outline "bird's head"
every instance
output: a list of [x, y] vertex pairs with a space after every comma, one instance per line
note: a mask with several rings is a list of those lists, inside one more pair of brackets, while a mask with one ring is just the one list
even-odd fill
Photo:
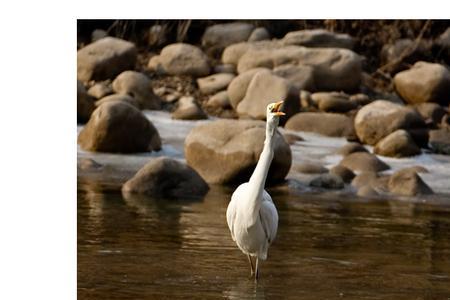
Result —
[[282, 106], [284, 102], [282, 101], [278, 101], [280, 102], [270, 103], [267, 107], [267, 121], [275, 120], [278, 121], [280, 116], [286, 115], [285, 114], [285, 113], [281, 111]]

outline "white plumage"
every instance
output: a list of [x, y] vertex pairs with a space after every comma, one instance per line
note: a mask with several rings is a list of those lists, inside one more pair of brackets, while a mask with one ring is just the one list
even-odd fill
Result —
[[[285, 114], [279, 111], [283, 101], [269, 104], [267, 108], [266, 138], [264, 143], [264, 147], [254, 171], [249, 181], [240, 185], [233, 194], [227, 209], [227, 221], [231, 234], [232, 238], [243, 253], [247, 255], [251, 269], [251, 273], [257, 279], [259, 274], [258, 267], [259, 260], [266, 260], [268, 249], [270, 245], [276, 237], [278, 225], [278, 213], [270, 195], [264, 189], [268, 171], [273, 158], [274, 139], [273, 139], [279, 120], [279, 116]], [[256, 256], [256, 265], [254, 272], [252, 258]]]

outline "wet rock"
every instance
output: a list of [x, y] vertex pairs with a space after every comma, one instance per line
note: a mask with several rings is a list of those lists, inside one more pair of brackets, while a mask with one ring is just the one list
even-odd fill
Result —
[[95, 106], [98, 107], [107, 102], [116, 101], [122, 101], [127, 103], [133, 106], [138, 109], [140, 109], [140, 106], [137, 100], [128, 95], [118, 94], [114, 94], [102, 98], [95, 102]]
[[265, 68], [256, 68], [240, 74], [232, 80], [228, 86], [227, 90], [230, 101], [231, 106], [236, 110], [238, 105], [242, 100], [245, 96], [248, 86], [252, 79], [255, 74], [261, 71], [269, 71]]
[[[265, 136], [265, 123], [261, 121], [241, 120], [219, 120], [211, 123], [200, 125], [191, 130], [185, 141], [185, 154], [187, 163], [197, 171], [207, 182], [211, 183], [222, 184], [234, 182], [243, 182], [248, 180], [256, 165], [263, 147]], [[290, 170], [292, 158], [290, 147], [278, 131], [274, 137], [274, 157], [268, 174], [267, 183], [282, 181]]]
[[245, 41], [247, 41], [251, 34], [254, 29], [254, 25], [246, 23], [240, 22], [232, 22], [234, 23], [216, 24], [211, 26], [207, 28], [202, 38], [202, 46], [207, 48], [212, 47], [222, 49], [229, 45]]
[[232, 107], [231, 106], [227, 91], [223, 91], [219, 92], [209, 98], [206, 104], [206, 106], [213, 108], [229, 109]]
[[104, 165], [100, 164], [94, 160], [89, 158], [79, 158], [77, 161], [77, 168], [84, 171], [92, 170], [96, 170], [102, 168], [103, 166]]
[[358, 104], [352, 101], [349, 101], [349, 97], [346, 93], [332, 92], [319, 92], [311, 94], [311, 99], [316, 103], [318, 108], [322, 111], [327, 112], [346, 112], [356, 108]]
[[394, 79], [394, 84], [396, 92], [407, 102], [413, 104], [427, 102], [436, 102], [447, 106], [450, 102], [450, 71], [443, 65], [421, 61], [416, 63], [415, 63], [411, 69], [397, 73]]
[[367, 144], [374, 145], [383, 138], [393, 132], [399, 129], [403, 129], [408, 130], [412, 128], [421, 128], [425, 126], [425, 123], [417, 112], [410, 108], [384, 100], [377, 100], [361, 108], [356, 115], [354, 122], [356, 133], [360, 141]]
[[402, 129], [399, 129], [385, 137], [377, 143], [374, 149], [374, 153], [385, 156], [392, 157], [397, 157], [397, 158], [417, 155], [421, 153], [420, 148], [416, 145], [414, 141], [411, 137], [408, 132]]
[[351, 183], [352, 186], [359, 189], [360, 188], [364, 186], [371, 186], [372, 182], [376, 180], [378, 177], [377, 173], [373, 171], [363, 171], [354, 177]]
[[109, 101], [98, 107], [92, 114], [88, 122], [81, 131], [78, 137], [78, 143], [82, 149], [89, 151], [106, 152], [115, 152], [124, 153], [156, 151], [161, 149], [161, 141], [158, 132], [151, 122], [137, 109], [131, 105], [121, 101]]
[[340, 189], [344, 188], [344, 183], [343, 181], [339, 176], [331, 174], [323, 174], [315, 178], [310, 182], [310, 186], [323, 188], [332, 189]]
[[89, 89], [87, 93], [91, 96], [97, 99], [100, 99], [106, 96], [114, 93], [114, 92], [111, 86], [106, 82], [97, 82], [90, 88]]
[[326, 136], [341, 137], [353, 136], [354, 134], [353, 123], [351, 119], [345, 115], [332, 113], [324, 113], [307, 112], [303, 113], [298, 113], [288, 119], [287, 123], [285, 124], [285, 128], [290, 130], [299, 131], [315, 132]]
[[272, 73], [287, 80], [292, 88], [293, 89], [293, 93], [298, 94], [302, 90], [314, 91], [316, 89], [314, 81], [314, 68], [310, 66], [305, 66], [301, 65], [299, 66], [291, 64], [286, 64], [274, 68]]
[[111, 79], [123, 71], [134, 68], [137, 58], [137, 50], [134, 44], [121, 39], [110, 37], [106, 37], [90, 44], [85, 47], [77, 51], [77, 79], [84, 82], [92, 80], [100, 80]]
[[328, 173], [328, 169], [319, 164], [304, 162], [306, 163], [302, 163], [294, 165], [293, 168], [296, 172], [298, 172], [306, 174], [313, 174]]
[[341, 165], [337, 165], [330, 169], [329, 173], [333, 175], [339, 176], [345, 183], [348, 183], [352, 181], [355, 176], [354, 172], [351, 170]]
[[391, 175], [388, 183], [389, 191], [394, 194], [399, 195], [410, 196], [433, 194], [432, 189], [422, 180], [420, 176], [410, 170], [399, 170]]
[[214, 66], [214, 70], [213, 68], [214, 73], [226, 73], [235, 74], [236, 72], [236, 66], [232, 64], [222, 64]]
[[195, 120], [206, 119], [208, 118], [204, 111], [200, 107], [192, 96], [182, 96], [178, 101], [178, 106], [176, 110], [172, 113], [172, 119]]
[[364, 152], [354, 152], [344, 157], [340, 163], [340, 165], [346, 167], [354, 172], [378, 172], [390, 169], [388, 165], [379, 159], [374, 155], [370, 153]]
[[450, 155], [450, 130], [446, 129], [440, 129], [438, 130], [431, 130], [430, 133], [429, 143], [431, 148], [435, 153], [439, 153], [443, 154]]
[[87, 121], [90, 117], [95, 108], [94, 101], [94, 99], [87, 93], [83, 83], [78, 80], [77, 81], [77, 122], [79, 123], [83, 123]]
[[348, 143], [337, 150], [336, 153], [345, 156], [355, 152], [368, 152], [366, 148], [362, 145], [358, 143], [354, 142], [350, 142], [352, 143]]
[[200, 197], [205, 195], [209, 189], [208, 185], [197, 172], [187, 165], [171, 158], [163, 157], [152, 160], [143, 167], [129, 180], [123, 185], [122, 190], [125, 193], [131, 193], [144, 194], [155, 197], [170, 197], [183, 198]]
[[249, 42], [252, 42], [265, 40], [269, 40], [271, 36], [270, 35], [266, 28], [263, 27], [259, 27], [254, 29], [248, 39]]
[[313, 29], [311, 30], [303, 30], [291, 32], [287, 33], [283, 39], [284, 44], [289, 45], [295, 45], [309, 47], [320, 47], [337, 48], [341, 48], [352, 49], [355, 42], [353, 38], [347, 34], [341, 34], [332, 32], [322, 29]]
[[161, 103], [159, 98], [153, 92], [150, 79], [145, 75], [141, 73], [134, 71], [124, 71], [113, 81], [112, 86], [114, 91], [119, 94], [129, 95], [138, 101], [140, 109], [161, 109]]
[[188, 75], [196, 77], [200, 77], [208, 75], [210, 71], [210, 67], [208, 58], [204, 52], [199, 48], [189, 44], [181, 43], [177, 43], [175, 44], [171, 44], [163, 48], [160, 55], [154, 56], [150, 59], [148, 66], [149, 69], [160, 74], [179, 75]]
[[378, 194], [371, 186], [367, 185], [366, 186], [362, 186], [362, 187], [358, 189], [357, 194], [358, 196], [363, 197], [369, 197], [378, 196]]
[[285, 132], [284, 137], [286, 141], [289, 145], [295, 144], [295, 142], [299, 141], [303, 141], [305, 140], [301, 137], [295, 134], [286, 133]]
[[421, 103], [416, 105], [415, 104], [414, 108], [422, 117], [426, 122], [431, 122], [435, 124], [436, 125], [440, 123], [442, 119], [442, 118], [446, 113], [445, 109], [439, 105], [435, 103]]
[[104, 30], [100, 29], [96, 29], [92, 31], [91, 36], [91, 42], [94, 42], [99, 40], [108, 36], [108, 33]]
[[197, 83], [201, 92], [204, 94], [212, 94], [222, 90], [226, 89], [230, 83], [235, 77], [235, 75], [227, 73], [220, 73], [212, 75], [206, 77], [197, 79]]

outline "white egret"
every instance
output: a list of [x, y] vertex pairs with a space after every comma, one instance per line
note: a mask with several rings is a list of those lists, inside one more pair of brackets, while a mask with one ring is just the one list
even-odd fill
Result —
[[[279, 121], [279, 117], [285, 114], [280, 111], [283, 101], [272, 103], [267, 106], [266, 129], [266, 135], [263, 149], [255, 169], [248, 182], [242, 184], [234, 191], [227, 209], [227, 221], [231, 234], [232, 238], [243, 253], [247, 255], [250, 264], [251, 274], [257, 281], [259, 274], [258, 264], [259, 260], [266, 260], [269, 246], [273, 241], [276, 235], [278, 226], [278, 213], [270, 195], [264, 189], [265, 183], [269, 168], [274, 155], [274, 137]], [[256, 257], [256, 264], [254, 270], [252, 257]]]

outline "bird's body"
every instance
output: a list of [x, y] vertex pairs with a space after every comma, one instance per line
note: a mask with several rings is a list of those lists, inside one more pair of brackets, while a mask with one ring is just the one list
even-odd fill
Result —
[[[267, 260], [267, 253], [270, 245], [275, 238], [278, 226], [278, 213], [270, 195], [264, 189], [265, 183], [270, 165], [272, 161], [274, 153], [274, 141], [273, 137], [276, 131], [278, 124], [279, 116], [284, 114], [278, 111], [282, 102], [269, 104], [267, 111], [266, 137], [263, 150], [253, 173], [249, 181], [240, 185], [233, 194], [227, 210], [227, 221], [231, 234], [232, 238], [243, 253], [247, 255], [251, 266], [251, 272], [255, 274], [256, 279], [258, 276], [258, 260]], [[253, 265], [251, 257], [256, 257], [256, 269], [254, 273]]]

